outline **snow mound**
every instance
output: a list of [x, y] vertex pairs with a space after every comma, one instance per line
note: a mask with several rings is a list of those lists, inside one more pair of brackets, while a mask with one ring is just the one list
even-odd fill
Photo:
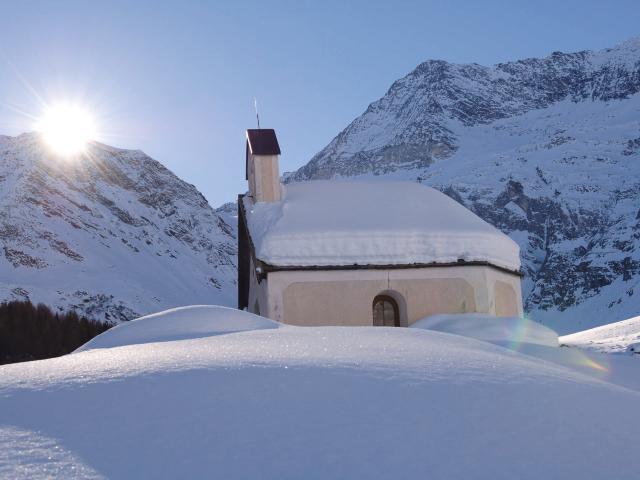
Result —
[[401, 265], [466, 262], [486, 262], [512, 270], [520, 269], [519, 248], [515, 242], [451, 198], [436, 190], [413, 182], [391, 181], [313, 181], [283, 185], [283, 199], [279, 202], [253, 204], [245, 197], [245, 206], [250, 234], [259, 259], [271, 265], [285, 266]]
[[[640, 428], [639, 393], [591, 378], [553, 363], [460, 336], [412, 328], [348, 327], [284, 327], [179, 341], [132, 345], [114, 349], [97, 349], [47, 360], [0, 367], [0, 444], [1, 472], [8, 478], [30, 478], [32, 472], [22, 466], [40, 464], [48, 472], [67, 472], [71, 468], [112, 478], [208, 478], [243, 479], [406, 478], [465, 479], [469, 478], [568, 479], [636, 478], [640, 465], [635, 439]], [[233, 312], [215, 308], [213, 315], [226, 313], [232, 326]], [[204, 312], [198, 307], [189, 312], [198, 316]]]
[[534, 321], [516, 317], [497, 317], [483, 314], [469, 313], [467, 314], [444, 314], [434, 315], [417, 321], [410, 327], [437, 331], [459, 335], [502, 345], [532, 344], [553, 347], [559, 347], [558, 336], [556, 332]]
[[191, 339], [244, 331], [278, 328], [280, 324], [266, 318], [232, 308], [202, 305], [176, 308], [139, 318], [116, 326], [94, 338], [75, 351], [77, 352], [100, 348], [108, 348], [128, 345]]
[[634, 352], [634, 345], [640, 344], [640, 316], [625, 320], [578, 332], [560, 337], [560, 342], [565, 345], [572, 346], [608, 353]]

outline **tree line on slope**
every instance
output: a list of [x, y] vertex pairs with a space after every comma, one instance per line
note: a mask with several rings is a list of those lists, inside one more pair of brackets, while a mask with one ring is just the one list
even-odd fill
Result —
[[69, 353], [82, 345], [97, 335], [111, 328], [113, 324], [105, 323], [79, 316], [73, 311], [62, 313], [54, 313], [48, 306], [41, 304], [35, 306], [29, 301], [13, 301], [0, 304], [0, 364], [4, 364], [55, 357]]

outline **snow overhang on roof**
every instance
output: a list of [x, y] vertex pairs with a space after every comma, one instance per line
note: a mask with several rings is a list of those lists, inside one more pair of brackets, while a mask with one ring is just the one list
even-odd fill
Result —
[[519, 246], [507, 236], [446, 195], [434, 189], [412, 182], [380, 181], [314, 181], [283, 185], [283, 199], [279, 202], [255, 204], [245, 197], [244, 202], [248, 228], [257, 259], [271, 266], [284, 268], [305, 267], [313, 268], [326, 267], [424, 266], [434, 264], [488, 264], [517, 273], [520, 267]]

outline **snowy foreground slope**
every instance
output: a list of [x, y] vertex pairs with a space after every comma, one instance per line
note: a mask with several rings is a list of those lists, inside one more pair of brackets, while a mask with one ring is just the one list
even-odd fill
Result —
[[488, 67], [475, 64], [454, 64], [441, 60], [428, 60], [394, 83], [383, 97], [369, 105], [365, 112], [343, 130], [305, 166], [290, 176], [289, 180], [326, 179], [340, 177], [373, 177], [383, 180], [403, 179], [421, 182], [443, 191], [519, 242], [522, 255], [525, 309], [536, 319], [565, 334], [639, 315], [640, 311], [640, 233], [640, 37], [610, 49], [569, 53], [555, 52], [544, 58], [529, 58]]
[[235, 277], [235, 225], [227, 207], [215, 212], [195, 187], [179, 179], [161, 164], [139, 151], [123, 150], [96, 143], [89, 144], [87, 153], [76, 159], [59, 159], [45, 147], [37, 134], [24, 134], [16, 137], [0, 136], [0, 301], [27, 299], [61, 309], [70, 308], [96, 319], [113, 321], [130, 320], [140, 315], [186, 304], [208, 303], [233, 304]]
[[[167, 312], [144, 320], [146, 328], [135, 330], [135, 322], [119, 326], [79, 352], [60, 358], [0, 367], [0, 476], [10, 478], [276, 478], [578, 478], [582, 479], [633, 478], [640, 469], [636, 438], [640, 427], [640, 386], [624, 388], [549, 361], [470, 338], [422, 329], [347, 327], [302, 328], [278, 325], [247, 313], [213, 307], [195, 307]], [[142, 329], [162, 342], [140, 344]], [[185, 331], [203, 337], [180, 340]], [[227, 333], [231, 324], [239, 332]]]

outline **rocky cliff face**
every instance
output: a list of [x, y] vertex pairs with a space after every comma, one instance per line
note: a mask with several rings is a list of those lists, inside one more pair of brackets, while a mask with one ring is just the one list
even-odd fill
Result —
[[214, 211], [195, 187], [182, 181], [159, 163], [141, 152], [118, 149], [95, 143], [89, 146], [88, 153], [75, 160], [60, 159], [48, 152], [37, 134], [25, 134], [17, 137], [0, 137], [0, 300], [27, 299], [60, 308], [71, 308], [97, 319], [120, 321], [174, 306], [204, 303], [233, 304], [235, 277], [235, 224], [228, 208]]
[[524, 294], [527, 311], [535, 318], [564, 332], [585, 328], [637, 315], [640, 311], [640, 103], [640, 39], [635, 39], [601, 52], [555, 53], [543, 59], [527, 59], [489, 67], [451, 64], [443, 61], [427, 61], [393, 84], [385, 96], [375, 102], [306, 165], [289, 177], [289, 181], [345, 176], [375, 176], [424, 182], [440, 189], [513, 237], [521, 246], [525, 277]]

